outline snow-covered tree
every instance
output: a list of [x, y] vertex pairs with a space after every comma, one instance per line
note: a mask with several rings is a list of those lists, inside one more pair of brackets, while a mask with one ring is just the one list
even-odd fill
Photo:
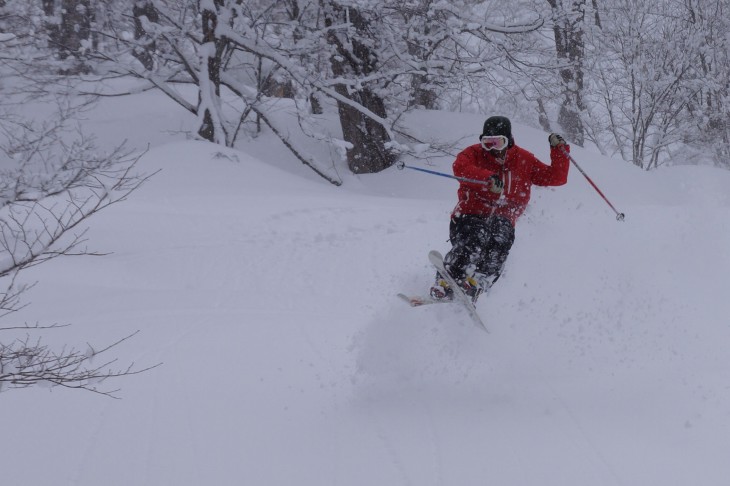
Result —
[[614, 0], [601, 11], [601, 28], [594, 30], [590, 42], [592, 69], [590, 98], [593, 123], [601, 126], [592, 128], [599, 146], [612, 147], [626, 160], [648, 170], [665, 163], [667, 154], [678, 146], [690, 129], [686, 116], [690, 103], [701, 89], [703, 81], [699, 71], [697, 36], [687, 26], [684, 2], [679, 0], [660, 2], [635, 2], [631, 0]]
[[584, 144], [584, 131], [582, 114], [585, 110], [584, 95], [585, 30], [586, 14], [586, 0], [547, 0], [552, 10], [552, 21], [556, 52], [559, 63], [558, 69], [561, 83], [561, 101], [558, 118], [558, 122], [567, 139], [581, 146]]
[[688, 108], [689, 123], [693, 130], [688, 130], [682, 140], [694, 148], [702, 158], [711, 158], [716, 165], [730, 168], [730, 2], [726, 0], [686, 0], [684, 15], [687, 30], [692, 33], [696, 51], [695, 66], [702, 81]]
[[[448, 3], [425, 0], [397, 3], [380, 0], [279, 0], [274, 2], [225, 0], [150, 0], [133, 2], [125, 15], [115, 15], [113, 27], [107, 27], [100, 37], [108, 40], [94, 52], [97, 72], [131, 74], [162, 90], [198, 118], [200, 137], [231, 146], [250, 121], [267, 124], [275, 133], [279, 133], [270, 113], [272, 94], [294, 97], [302, 120], [317, 109], [317, 101], [327, 97], [338, 106], [349, 166], [355, 172], [375, 172], [391, 165], [400, 151], [408, 149], [408, 136], [397, 126], [402, 114], [415, 107], [436, 107], [465, 86], [473, 86], [476, 100], [484, 96], [474, 79], [493, 80], [499, 62], [514, 62], [516, 52], [510, 52], [510, 39], [534, 30], [543, 23], [541, 17], [531, 14], [528, 21], [511, 23], [488, 6], [491, 2], [460, 0]], [[302, 160], [327, 178], [320, 164], [299, 151], [294, 141], [285, 137], [281, 138]], [[196, 102], [181, 96], [173, 85], [188, 82], [199, 89]]]
[[[324, 12], [327, 43], [332, 47], [331, 58], [331, 70], [337, 82], [333, 88], [339, 96], [349, 101], [338, 100], [338, 110], [344, 139], [350, 144], [347, 153], [349, 167], [355, 173], [377, 172], [391, 166], [395, 160], [395, 154], [387, 147], [393, 138], [387, 127], [387, 115], [385, 85], [393, 79], [383, 79], [384, 73], [389, 72], [398, 77], [391, 68], [387, 68], [382, 39], [375, 33], [381, 31], [385, 20], [379, 16], [384, 12], [352, 6], [343, 5], [335, 1], [326, 1]], [[375, 117], [369, 116], [367, 112], [373, 113]]]
[[[159, 89], [190, 112], [198, 137], [233, 147], [242, 137], [255, 137], [265, 124], [303, 162], [332, 183], [340, 184], [330, 161], [317, 160], [303, 152], [301, 144], [276, 125], [277, 97], [287, 97], [305, 133], [344, 151], [352, 172], [379, 172], [417, 141], [400, 123], [410, 110], [441, 108], [510, 115], [516, 120], [563, 132], [573, 144], [594, 143], [603, 153], [616, 153], [647, 170], [673, 159], [695, 161], [700, 155], [721, 165], [728, 161], [728, 19], [728, 0], [516, 0], [508, 5], [492, 0], [411, 0], [399, 3], [386, 0], [100, 0], [6, 0], [0, 8], [0, 22], [17, 26], [17, 42], [28, 47], [15, 61], [19, 72], [37, 81], [48, 80], [48, 73], [91, 73], [99, 79], [109, 75], [135, 76], [143, 82], [137, 89]], [[324, 133], [311, 115], [334, 105], [340, 114], [341, 133]], [[194, 96], [179, 88], [183, 83], [193, 87]], [[96, 91], [111, 94], [106, 86]]]

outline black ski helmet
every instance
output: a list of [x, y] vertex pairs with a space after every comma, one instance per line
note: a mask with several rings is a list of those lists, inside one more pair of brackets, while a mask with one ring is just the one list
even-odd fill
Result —
[[509, 141], [508, 148], [514, 146], [514, 141], [511, 129], [511, 122], [507, 117], [501, 116], [491, 116], [484, 122], [483, 129], [480, 139], [484, 136], [494, 136], [501, 135], [507, 137]]

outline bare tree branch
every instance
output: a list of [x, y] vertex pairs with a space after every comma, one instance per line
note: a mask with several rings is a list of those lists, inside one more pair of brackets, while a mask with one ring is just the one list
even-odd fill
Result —
[[[137, 163], [144, 153], [133, 153], [122, 144], [106, 152], [96, 149], [93, 139], [78, 130], [68, 129], [87, 105], [86, 101], [74, 104], [55, 93], [46, 92], [43, 96], [57, 99], [58, 105], [57, 116], [40, 121], [23, 119], [14, 113], [0, 117], [0, 160], [4, 169], [0, 175], [0, 319], [4, 319], [27, 306], [22, 299], [36, 283], [23, 283], [19, 277], [26, 269], [63, 256], [100, 256], [104, 254], [87, 249], [87, 228], [83, 226], [97, 213], [126, 199], [153, 175], [137, 174]], [[35, 386], [58, 386], [89, 391], [116, 398], [117, 389], [103, 386], [110, 379], [138, 374], [158, 366], [135, 367], [134, 363], [122, 366], [110, 352], [134, 336], [136, 332], [103, 347], [86, 346], [82, 349], [65, 346], [55, 350], [42, 342], [45, 332], [65, 326], [59, 325], [25, 325], [7, 324], [0, 327], [4, 339], [0, 340], [0, 391]], [[0, 112], [6, 99], [0, 96]], [[12, 337], [25, 330], [25, 337]]]
[[[140, 331], [137, 331], [98, 350], [88, 343], [86, 349], [64, 348], [57, 352], [42, 343], [40, 338], [32, 339], [29, 334], [23, 339], [14, 341], [8, 345], [0, 343], [0, 393], [6, 388], [11, 389], [26, 388], [32, 386], [61, 386], [67, 388], [84, 390], [115, 398], [119, 389], [102, 388], [102, 384], [110, 379], [139, 374], [161, 366], [158, 364], [142, 368], [135, 368], [134, 362], [122, 368], [117, 363], [117, 358], [106, 358], [109, 352], [134, 336]], [[103, 357], [101, 364], [95, 364], [99, 357]]]

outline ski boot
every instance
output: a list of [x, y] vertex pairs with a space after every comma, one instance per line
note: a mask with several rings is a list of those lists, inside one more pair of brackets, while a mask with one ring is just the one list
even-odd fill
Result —
[[478, 277], [474, 276], [468, 276], [463, 280], [459, 282], [461, 288], [467, 296], [471, 299], [475, 304], [478, 298], [484, 290], [479, 281]]
[[435, 283], [430, 289], [429, 293], [432, 298], [438, 300], [453, 300], [453, 289], [451, 289], [448, 283], [442, 278], [440, 274], [437, 274]]

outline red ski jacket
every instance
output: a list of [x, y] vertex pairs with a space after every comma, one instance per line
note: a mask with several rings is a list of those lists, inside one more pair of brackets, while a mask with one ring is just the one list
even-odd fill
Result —
[[[486, 182], [493, 175], [498, 175], [504, 183], [502, 195], [491, 192], [488, 185], [477, 183], [461, 181], [458, 191], [458, 202], [451, 216], [466, 215], [478, 215], [489, 216], [495, 214], [508, 218], [514, 227], [517, 220], [525, 210], [530, 198], [532, 185], [545, 186], [558, 186], [566, 183], [569, 169], [569, 159], [558, 147], [551, 148], [551, 165], [544, 164], [528, 151], [515, 145], [507, 150], [504, 164], [500, 164], [494, 157], [479, 144], [475, 144], [464, 149], [457, 157], [453, 165], [454, 176]], [[566, 143], [565, 148], [569, 153], [570, 148]]]

